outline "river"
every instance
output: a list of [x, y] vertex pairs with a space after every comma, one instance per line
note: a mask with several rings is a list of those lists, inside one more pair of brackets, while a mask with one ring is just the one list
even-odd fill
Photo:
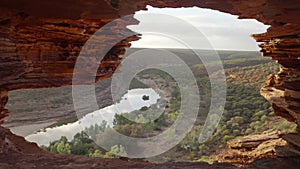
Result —
[[[149, 107], [153, 104], [157, 103], [158, 99], [160, 99], [160, 95], [151, 88], [144, 89], [131, 89], [121, 98], [120, 102], [116, 103], [112, 105], [90, 113], [86, 115], [77, 121], [73, 123], [66, 124], [64, 125], [51, 128], [47, 128], [42, 131], [29, 135], [24, 138], [28, 141], [37, 143], [39, 145], [44, 145], [48, 146], [50, 142], [60, 139], [61, 136], [65, 136], [69, 139], [67, 140], [71, 140], [75, 134], [84, 130], [84, 128], [96, 124], [100, 125], [103, 120], [107, 121], [110, 126], [112, 127], [115, 114], [127, 113], [132, 111], [137, 110], [145, 106]], [[145, 95], [150, 97], [146, 100], [142, 98]]]

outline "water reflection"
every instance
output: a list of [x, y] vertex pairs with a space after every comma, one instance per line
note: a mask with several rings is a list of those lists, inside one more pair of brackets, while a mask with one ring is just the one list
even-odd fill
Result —
[[[38, 132], [29, 136], [25, 137], [27, 141], [35, 142], [40, 145], [46, 145], [48, 146], [50, 142], [60, 139], [61, 136], [66, 136], [70, 141], [76, 133], [83, 131], [85, 127], [89, 127], [92, 125], [96, 124], [100, 125], [103, 120], [107, 121], [110, 126], [112, 126], [113, 120], [115, 114], [126, 113], [139, 109], [145, 106], [149, 107], [151, 105], [156, 103], [160, 97], [158, 93], [156, 93], [153, 89], [149, 88], [150, 89], [134, 89], [130, 90], [121, 98], [120, 102], [115, 104], [96, 111], [88, 114], [77, 121], [76, 122], [52, 128], [48, 128], [43, 131]], [[144, 96], [149, 96], [149, 99], [142, 99], [146, 97]]]

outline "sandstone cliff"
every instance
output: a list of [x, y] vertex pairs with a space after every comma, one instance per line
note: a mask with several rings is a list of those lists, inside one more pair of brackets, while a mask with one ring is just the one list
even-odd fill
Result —
[[[260, 45], [263, 56], [270, 57], [282, 65], [281, 71], [270, 76], [266, 86], [261, 91], [262, 95], [272, 104], [276, 114], [284, 117], [289, 120], [300, 124], [300, 62], [299, 58], [300, 10], [300, 3], [296, 0], [283, 1], [279, 0], [255, 0], [251, 1], [233, 0], [201, 0], [197, 1], [191, 0], [92, 0], [85, 1], [77, 0], [70, 1], [66, 0], [57, 0], [47, 1], [33, 0], [29, 1], [23, 0], [1, 0], [0, 5], [0, 102], [0, 124], [8, 114], [8, 110], [4, 108], [8, 98], [8, 92], [11, 90], [28, 88], [55, 87], [71, 84], [75, 62], [83, 45], [95, 31], [116, 18], [130, 14], [142, 9], [149, 5], [156, 7], [190, 7], [194, 6], [213, 9], [237, 15], [241, 18], [252, 18], [271, 26], [266, 33], [252, 36], [259, 42], [263, 42]], [[101, 47], [114, 45], [105, 56], [105, 60], [89, 67], [85, 67], [82, 71], [88, 71], [96, 66], [100, 69], [94, 78], [98, 80], [110, 77], [120, 62], [120, 57], [129, 46], [131, 41], [138, 40], [140, 35], [135, 34], [115, 44], [111, 41], [113, 37], [108, 36], [98, 42]], [[122, 34], [120, 30], [131, 24], [139, 24], [132, 18], [118, 23], [109, 31]], [[293, 147], [293, 152], [299, 152], [298, 135], [294, 136], [289, 136], [287, 140]]]
[[[46, 87], [54, 87], [71, 84], [75, 61], [83, 45], [92, 34], [107, 23], [121, 16], [132, 14], [138, 10], [145, 9], [146, 5], [151, 5], [155, 7], [191, 7], [195, 6], [205, 8], [210, 8], [237, 15], [241, 18], [253, 18], [271, 26], [266, 33], [258, 35], [253, 35], [258, 42], [264, 42], [260, 45], [264, 56], [271, 57], [283, 66], [281, 71], [272, 76], [266, 87], [262, 89], [262, 93], [272, 104], [277, 114], [299, 123], [299, 72], [300, 62], [298, 57], [300, 25], [299, 27], [300, 4], [296, 0], [286, 1], [274, 0], [239, 1], [229, 0], [224, 1], [210, 0], [203, 0], [199, 1], [187, 0], [178, 1], [174, 0], [154, 1], [132, 0], [134, 1], [122, 0], [81, 1], [77, 0], [71, 2], [67, 1], [32, 1], [18, 0], [14, 1], [4, 0], [0, 2], [1, 11], [0, 20], [1, 40], [0, 38], [1, 79], [0, 83], [1, 95], [1, 108], [1, 116], [5, 116], [7, 110], [3, 109], [7, 95], [7, 91], [16, 89]], [[129, 37], [116, 45], [105, 56], [109, 62], [98, 65], [101, 69], [96, 76], [96, 80], [102, 79], [111, 75], [126, 47], [130, 46], [130, 41], [139, 39], [137, 33], [135, 37]], [[131, 24], [137, 24], [139, 23], [133, 18], [117, 25], [109, 32], [115, 32]], [[108, 35], [107, 39], [103, 39], [99, 45], [112, 45]]]

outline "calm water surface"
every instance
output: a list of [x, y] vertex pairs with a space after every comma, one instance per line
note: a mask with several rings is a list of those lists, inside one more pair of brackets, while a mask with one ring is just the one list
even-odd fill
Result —
[[[120, 102], [115, 104], [93, 112], [88, 114], [77, 121], [76, 122], [52, 128], [47, 128], [43, 131], [38, 132], [34, 134], [28, 135], [25, 139], [31, 142], [35, 142], [40, 145], [49, 145], [50, 142], [60, 139], [61, 136], [67, 136], [68, 140], [72, 140], [73, 136], [77, 133], [83, 131], [85, 127], [90, 127], [91, 125], [98, 124], [100, 125], [103, 120], [107, 121], [111, 127], [115, 114], [119, 114], [133, 111], [141, 108], [145, 106], [149, 107], [151, 105], [156, 103], [160, 97], [158, 93], [156, 93], [153, 89], [149, 88], [150, 89], [133, 89], [128, 91], [122, 98]], [[143, 95], [149, 96], [149, 100], [143, 100]]]

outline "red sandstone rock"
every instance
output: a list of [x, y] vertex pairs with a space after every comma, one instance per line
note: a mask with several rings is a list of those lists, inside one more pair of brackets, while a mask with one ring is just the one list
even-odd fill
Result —
[[258, 135], [253, 135], [242, 137], [241, 137], [228, 141], [227, 144], [228, 149], [224, 151], [224, 152], [220, 154], [215, 156], [215, 159], [220, 162], [226, 162], [234, 164], [240, 166], [247, 165], [253, 162], [254, 160], [264, 158], [272, 158], [276, 157], [276, 147], [279, 146], [286, 146], [287, 143], [281, 138], [282, 134], [284, 134], [279, 131], [267, 131], [263, 133]]
[[[201, 0], [197, 1], [193, 0], [93, 0], [86, 1], [78, 0], [69, 1], [63, 0], [42, 1], [37, 0], [14, 0], [0, 0], [0, 88], [1, 93], [0, 104], [0, 124], [8, 112], [4, 107], [7, 101], [7, 91], [11, 90], [27, 88], [54, 87], [71, 84], [75, 62], [83, 45], [92, 34], [107, 23], [121, 16], [132, 14], [136, 11], [143, 9], [148, 5], [156, 7], [196, 7], [209, 8], [237, 15], [241, 18], [249, 18], [256, 19], [271, 26], [266, 33], [252, 36], [259, 42], [264, 42], [260, 45], [263, 55], [278, 61], [283, 67], [281, 71], [273, 75], [261, 92], [272, 105], [276, 113], [300, 125], [300, 107], [299, 103], [300, 77], [299, 43], [300, 39], [300, 3], [296, 0], [283, 1], [279, 0], [255, 0], [251, 1], [231, 0]], [[96, 66], [100, 69], [94, 80], [98, 80], [109, 77], [114, 73], [114, 68], [120, 63], [117, 56], [124, 53], [125, 48], [130, 46], [130, 41], [138, 40], [138, 34], [128, 38], [117, 44], [111, 44], [112, 37], [108, 36], [101, 41], [100, 45], [107, 46], [114, 45], [116, 46], [105, 55], [106, 61], [101, 64], [96, 64], [83, 68], [81, 72], [88, 72]], [[136, 20], [132, 19], [116, 25], [109, 32], [123, 33], [119, 30], [131, 24], [137, 24]], [[81, 81], [80, 83], [88, 83]]]
[[[83, 45], [92, 34], [107, 23], [121, 16], [132, 14], [136, 11], [141, 9], [145, 9], [146, 5], [151, 5], [155, 7], [189, 7], [196, 6], [204, 8], [210, 8], [237, 15], [241, 18], [253, 18], [271, 26], [266, 33], [258, 35], [253, 35], [256, 40], [264, 43], [260, 45], [263, 55], [271, 57], [284, 66], [287, 73], [299, 72], [300, 64], [299, 57], [299, 37], [300, 29], [298, 16], [299, 16], [300, 3], [294, 0], [288, 1], [282, 1], [278, 0], [272, 1], [265, 0], [245, 1], [241, 1], [227, 0], [223, 1], [211, 0], [202, 0], [200, 1], [188, 0], [179, 1], [175, 0], [155, 0], [151, 1], [135, 0], [131, 1], [127, 0], [118, 1], [108, 0], [83, 2], [78, 0], [73, 1], [71, 5], [66, 1], [29, 1], [19, 0], [12, 2], [8, 0], [4, 0], [0, 2], [0, 7], [2, 12], [0, 16], [0, 30], [1, 34], [0, 43], [0, 76], [1, 74], [0, 88], [10, 90], [25, 88], [54, 87], [71, 84], [75, 61]], [[122, 42], [118, 44], [105, 56], [107, 61], [113, 61], [104, 63], [113, 63], [112, 65], [108, 65], [112, 71], [107, 71], [103, 65], [98, 67], [103, 70], [95, 77], [97, 80], [109, 77], [113, 73], [114, 67], [118, 66], [118, 57], [110, 57], [120, 55], [124, 48], [131, 46], [128, 42], [139, 39], [137, 38], [128, 38]], [[299, 73], [292, 75], [278, 75], [277, 82], [274, 87], [283, 91], [288, 88], [290, 90], [299, 91]], [[299, 121], [298, 115], [300, 110], [298, 104], [295, 108], [294, 104], [291, 108], [279, 107], [296, 120]], [[115, 32], [131, 24], [138, 24], [136, 20], [132, 19], [116, 26], [111, 32]], [[109, 35], [107, 39], [103, 39], [99, 45], [111, 45]], [[270, 102], [274, 102], [271, 97], [266, 97]], [[64, 6], [68, 6], [68, 10], [64, 10]], [[280, 106], [274, 104], [275, 109]], [[285, 96], [283, 99], [288, 100]], [[270, 90], [263, 90], [270, 92]]]

